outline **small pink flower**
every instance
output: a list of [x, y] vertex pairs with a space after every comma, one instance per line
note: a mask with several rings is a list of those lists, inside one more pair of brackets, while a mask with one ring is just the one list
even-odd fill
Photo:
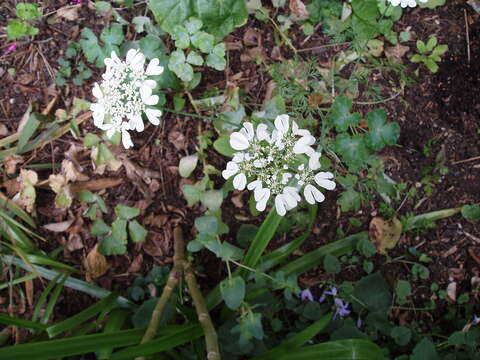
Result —
[[17, 49], [17, 44], [14, 43], [10, 45], [4, 50], [4, 53], [8, 53], [12, 52]]

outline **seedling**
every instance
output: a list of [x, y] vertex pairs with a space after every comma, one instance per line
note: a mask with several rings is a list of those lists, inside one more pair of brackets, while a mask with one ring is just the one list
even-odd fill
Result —
[[418, 40], [416, 43], [417, 49], [419, 53], [412, 56], [410, 59], [413, 63], [418, 63], [422, 62], [432, 73], [436, 73], [438, 71], [439, 67], [437, 63], [441, 61], [441, 56], [446, 53], [448, 49], [448, 45], [442, 44], [438, 44], [438, 39], [434, 36], [430, 37], [426, 44], [422, 40]]
[[32, 25], [33, 21], [41, 16], [41, 13], [38, 9], [38, 4], [30, 3], [18, 3], [16, 6], [16, 15], [18, 18], [10, 21], [7, 26], [7, 38], [10, 40], [15, 40], [25, 36], [33, 36], [39, 33], [39, 29]]

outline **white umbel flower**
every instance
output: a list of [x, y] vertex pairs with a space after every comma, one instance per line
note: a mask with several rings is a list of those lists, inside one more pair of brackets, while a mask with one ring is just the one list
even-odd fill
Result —
[[[307, 202], [312, 204], [323, 201], [325, 197], [317, 187], [331, 190], [335, 188], [335, 184], [332, 180], [333, 174], [324, 172], [316, 173], [320, 166], [320, 158], [321, 154], [313, 149], [315, 139], [308, 130], [299, 128], [295, 121], [291, 120], [288, 115], [284, 114], [276, 118], [273, 125], [263, 123], [258, 125], [255, 130], [251, 123], [245, 122], [242, 129], [230, 135], [230, 146], [237, 151], [232, 160], [228, 162], [221, 175], [226, 179], [233, 178], [233, 187], [238, 190], [248, 189], [253, 192], [257, 211], [264, 211], [270, 199], [273, 199], [273, 204], [278, 214], [284, 216], [286, 212], [296, 207], [302, 200], [301, 195], [302, 191]], [[299, 161], [303, 164], [298, 166]]]
[[95, 82], [92, 93], [98, 102], [92, 103], [90, 108], [93, 113], [94, 125], [107, 132], [107, 137], [112, 137], [116, 132], [120, 132], [122, 136], [122, 143], [125, 148], [129, 148], [133, 146], [129, 131], [134, 130], [141, 132], [145, 129], [141, 114], [146, 114], [147, 120], [154, 125], [158, 125], [162, 114], [161, 110], [150, 107], [158, 104], [159, 96], [152, 93], [157, 84], [150, 76], [159, 75], [164, 71], [163, 67], [159, 65], [159, 59], [151, 59], [145, 71], [145, 56], [136, 49], [132, 49], [127, 52], [125, 61], [122, 61], [113, 50], [110, 58], [105, 59], [106, 70], [102, 77], [103, 81], [99, 84]]
[[389, 0], [390, 3], [394, 6], [399, 6], [399, 4], [402, 8], [411, 7], [413, 7], [412, 8], [417, 6], [417, 1], [424, 3], [428, 2], [428, 0]]

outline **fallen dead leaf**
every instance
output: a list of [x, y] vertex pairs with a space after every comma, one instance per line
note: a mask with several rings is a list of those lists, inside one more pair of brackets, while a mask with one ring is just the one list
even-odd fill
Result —
[[177, 150], [184, 150], [186, 147], [186, 140], [185, 135], [178, 131], [171, 131], [168, 135], [168, 139], [170, 143], [172, 143]]
[[127, 271], [130, 273], [135, 273], [140, 271], [143, 263], [143, 256], [144, 255], [140, 254], [136, 256], [130, 265]]
[[239, 208], [243, 208], [244, 207], [243, 196], [243, 192], [239, 192], [239, 193], [233, 196], [232, 196], [231, 200], [235, 207]]
[[108, 188], [120, 185], [124, 181], [120, 178], [102, 178], [100, 179], [94, 179], [84, 182], [78, 182], [71, 185], [72, 192], [79, 192], [82, 190], [99, 191]]
[[25, 282], [25, 290], [28, 304], [30, 308], [33, 306], [34, 302], [34, 284], [33, 280], [30, 279]]
[[400, 221], [396, 218], [392, 218], [391, 220], [385, 220], [380, 217], [375, 217], [370, 221], [369, 232], [369, 236], [371, 240], [375, 245], [377, 247], [377, 251], [382, 254], [387, 254], [386, 249], [391, 249], [395, 247], [399, 240], [402, 232], [402, 225]]
[[386, 56], [394, 58], [397, 62], [402, 62], [402, 59], [404, 55], [408, 52], [410, 48], [407, 46], [401, 45], [399, 42], [397, 45], [388, 47], [384, 51]]
[[6, 126], [7, 125], [1, 124], [0, 125], [0, 136], [3, 137], [8, 135], [8, 130]]
[[50, 223], [43, 226], [44, 229], [54, 232], [63, 232], [67, 231], [73, 223], [74, 221], [73, 217], [72, 219], [67, 220], [62, 222], [54, 223]]
[[456, 282], [452, 281], [452, 283], [451, 281], [447, 287], [447, 290], [448, 300], [451, 300], [451, 302], [456, 302], [457, 284]]
[[258, 46], [262, 44], [262, 40], [261, 33], [257, 30], [253, 28], [249, 27], [245, 32], [243, 38], [243, 43], [247, 46]]
[[104, 255], [101, 254], [97, 251], [98, 243], [88, 254], [84, 261], [84, 266], [86, 270], [86, 275], [87, 279], [90, 278], [94, 279], [99, 277], [105, 274], [109, 270], [109, 265]]
[[73, 6], [69, 5], [58, 9], [56, 15], [61, 18], [71, 21], [78, 19], [78, 11], [81, 5], [79, 4], [80, 5]]
[[305, 20], [309, 18], [309, 14], [307, 9], [304, 3], [300, 0], [290, 0], [289, 4], [289, 8], [291, 12], [290, 17], [293, 21], [300, 21]]
[[66, 249], [71, 252], [82, 249], [84, 246], [81, 236], [78, 234], [70, 234], [67, 243]]

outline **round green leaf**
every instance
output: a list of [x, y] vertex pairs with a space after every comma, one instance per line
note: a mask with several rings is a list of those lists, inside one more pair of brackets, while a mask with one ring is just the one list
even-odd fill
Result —
[[230, 279], [223, 280], [220, 284], [220, 290], [222, 297], [226, 304], [230, 309], [235, 310], [240, 306], [244, 299], [245, 295], [245, 281], [239, 275]]

